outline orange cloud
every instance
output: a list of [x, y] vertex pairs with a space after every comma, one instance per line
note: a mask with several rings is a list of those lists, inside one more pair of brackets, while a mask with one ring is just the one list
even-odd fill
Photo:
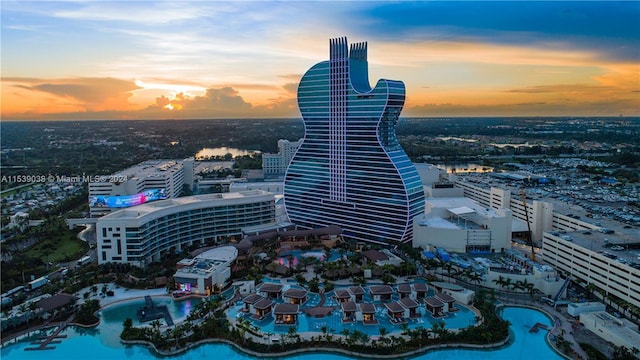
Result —
[[2, 118], [11, 118], [21, 113], [36, 116], [41, 113], [48, 114], [82, 111], [89, 112], [112, 111], [124, 111], [136, 108], [128, 101], [134, 91], [140, 88], [131, 81], [112, 78], [78, 78], [56, 79], [12, 78], [2, 78]]
[[266, 104], [254, 105], [245, 100], [235, 88], [227, 87], [207, 89], [203, 96], [188, 96], [183, 93], [176, 94], [174, 98], [170, 98], [164, 95], [156, 98], [155, 103], [141, 112], [145, 117], [154, 116], [159, 117], [210, 118], [233, 117], [288, 117], [297, 116], [297, 104], [294, 97], [279, 97], [268, 100]]

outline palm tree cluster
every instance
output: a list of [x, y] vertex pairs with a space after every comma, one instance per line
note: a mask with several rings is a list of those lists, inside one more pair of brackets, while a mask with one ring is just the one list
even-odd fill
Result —
[[512, 278], [499, 276], [499, 278], [492, 281], [501, 288], [499, 289], [507, 289], [511, 290], [516, 291], [526, 292], [533, 296], [535, 292], [535, 284], [531, 283], [526, 279], [513, 282]]
[[85, 325], [93, 325], [97, 323], [100, 319], [94, 313], [100, 309], [100, 305], [98, 300], [87, 300], [83, 304], [79, 306], [78, 310], [76, 313], [75, 322]]
[[147, 341], [153, 344], [157, 349], [162, 350], [176, 349], [184, 347], [186, 344], [209, 338], [225, 338], [229, 339], [231, 335], [230, 329], [230, 325], [223, 311], [220, 300], [215, 297], [210, 297], [197, 304], [183, 323], [172, 328], [161, 331], [162, 323], [158, 320], [150, 321], [149, 326], [139, 327], [134, 327], [131, 318], [125, 319], [123, 323], [123, 330], [120, 335], [122, 340], [140, 340]]

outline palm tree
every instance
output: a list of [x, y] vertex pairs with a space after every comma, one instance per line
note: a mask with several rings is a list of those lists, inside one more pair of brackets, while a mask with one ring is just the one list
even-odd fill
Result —
[[341, 332], [341, 333], [344, 337], [345, 338], [345, 342], [349, 345], [353, 344], [352, 343], [352, 339], [350, 335], [351, 333], [349, 329], [343, 329]]
[[322, 331], [323, 336], [325, 339], [326, 340], [327, 335], [328, 331], [328, 327], [325, 325], [324, 324], [321, 328], [321, 333]]
[[474, 270], [469, 276], [469, 280], [475, 282], [478, 286], [482, 280], [482, 276], [476, 272]]
[[363, 346], [370, 340], [370, 336], [363, 332], [358, 330], [354, 330], [351, 334], [352, 340], [352, 342], [361, 343], [362, 347]]
[[388, 332], [388, 330], [384, 327], [380, 327], [379, 330], [381, 340], [383, 337], [384, 339], [384, 337]]
[[240, 336], [244, 344], [246, 341], [245, 335], [250, 325], [248, 320], [244, 318], [238, 318], [237, 323], [236, 321], [237, 326], [240, 330]]
[[409, 327], [407, 323], [405, 322], [403, 322], [400, 326], [401, 331], [402, 329], [402, 334], [405, 335], [409, 334]]
[[159, 329], [161, 326], [161, 322], [157, 319], [155, 320], [153, 320], [150, 324], [153, 330], [154, 329], [155, 331], [159, 331]]
[[535, 292], [535, 287], [533, 283], [529, 283], [526, 278], [522, 283], [523, 289], [523, 290], [527, 292], [531, 295], [531, 297], [532, 299]]
[[512, 283], [512, 279], [507, 277], [508, 278], [505, 278], [503, 286], [506, 288], [510, 289], [513, 285]]
[[523, 290], [524, 288], [523, 281], [517, 280], [519, 281], [516, 281], [512, 288], [514, 289], [512, 290]]
[[468, 281], [469, 281], [471, 276], [472, 276], [473, 270], [469, 267], [468, 267], [458, 274], [462, 277], [462, 278], [467, 280]]
[[131, 318], [126, 318], [123, 322], [123, 332], [126, 332], [132, 329], [133, 327], [133, 322]]
[[292, 340], [296, 339], [297, 342], [300, 342], [301, 339], [299, 335], [298, 335], [295, 327], [291, 327], [288, 329], [287, 336]]
[[182, 327], [176, 326], [172, 331], [172, 336], [174, 337], [175, 341], [175, 347], [178, 348], [178, 341], [182, 336], [184, 333], [184, 331]]
[[331, 343], [333, 338], [333, 333], [335, 333], [335, 331], [334, 329], [330, 329], [328, 333], [325, 335], [326, 339], [327, 342]]
[[456, 269], [454, 269], [452, 263], [448, 262], [446, 262], [443, 266], [443, 270], [444, 268], [447, 272], [449, 280], [450, 281], [453, 273], [454, 276], [458, 274], [457, 273]]
[[183, 330], [185, 334], [189, 335], [189, 334], [193, 329], [193, 323], [192, 325], [191, 321], [187, 320], [182, 326]]
[[433, 258], [428, 258], [424, 264], [428, 271], [435, 270], [440, 267], [440, 262], [437, 260]]
[[445, 323], [441, 321], [438, 321], [432, 325], [432, 333], [439, 339], [443, 342], [447, 340], [450, 333], [450, 331], [449, 330], [445, 328]]

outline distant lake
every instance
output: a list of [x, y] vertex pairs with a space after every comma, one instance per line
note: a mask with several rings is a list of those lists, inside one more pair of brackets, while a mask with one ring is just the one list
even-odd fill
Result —
[[434, 164], [437, 168], [446, 170], [447, 173], [451, 173], [455, 172], [457, 173], [472, 172], [479, 172], [477, 173], [486, 172], [493, 172], [495, 168], [491, 167], [473, 163], [461, 163], [459, 164]]
[[231, 154], [232, 157], [250, 155], [255, 153], [259, 153], [259, 151], [249, 150], [244, 150], [235, 148], [223, 147], [216, 148], [204, 148], [199, 151], [195, 154], [195, 160], [204, 160], [217, 157], [223, 157], [228, 154]]

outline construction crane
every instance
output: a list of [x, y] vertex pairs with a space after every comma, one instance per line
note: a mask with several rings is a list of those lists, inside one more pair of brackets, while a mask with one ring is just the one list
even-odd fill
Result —
[[525, 188], [524, 183], [521, 188], [521, 194], [524, 212], [525, 212], [525, 216], [528, 230], [527, 234], [527, 238], [529, 243], [531, 247], [531, 258], [534, 262], [535, 260], [535, 251], [534, 244], [532, 238], [531, 228], [530, 223], [528, 212], [527, 204], [526, 203]]

